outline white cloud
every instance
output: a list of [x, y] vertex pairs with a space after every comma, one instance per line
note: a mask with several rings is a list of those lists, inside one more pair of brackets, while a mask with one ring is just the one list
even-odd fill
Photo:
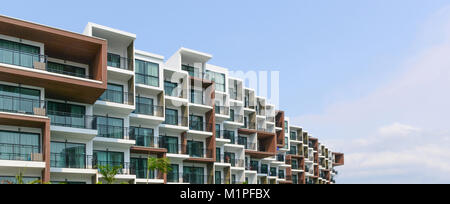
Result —
[[361, 98], [350, 101], [339, 101], [327, 108], [322, 115], [306, 115], [291, 119], [305, 127], [316, 136], [325, 139], [324, 142], [333, 148], [346, 153], [346, 165], [340, 169], [342, 174], [337, 182], [354, 183], [450, 183], [450, 85], [450, 6], [436, 13], [423, 28], [425, 29], [419, 36], [418, 43], [428, 42], [427, 38], [443, 39], [430, 45], [417, 55], [405, 60], [400, 73], [391, 81], [385, 82], [383, 86]]

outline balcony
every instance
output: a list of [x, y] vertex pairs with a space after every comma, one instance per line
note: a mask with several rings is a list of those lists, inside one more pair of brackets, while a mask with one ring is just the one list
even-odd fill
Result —
[[205, 123], [202, 121], [194, 121], [190, 120], [189, 123], [189, 128], [190, 130], [206, 132], [212, 132], [213, 126], [213, 124], [209, 123]]
[[246, 163], [246, 170], [252, 171], [256, 171], [259, 172], [260, 170], [257, 162], [249, 162], [251, 163]]
[[164, 89], [165, 91], [165, 95], [171, 97], [179, 98], [183, 98], [183, 88], [179, 86], [173, 87], [175, 86], [170, 86], [166, 81]]
[[109, 161], [99, 161], [94, 158], [93, 161], [93, 167], [94, 169], [98, 169], [103, 166], [106, 167], [120, 167], [119, 172], [118, 170], [118, 175], [133, 175], [130, 166], [131, 166], [129, 162], [125, 162]]
[[215, 113], [219, 115], [224, 115], [228, 116], [230, 113], [230, 107], [226, 106], [217, 106], [216, 104], [215, 109]]
[[65, 153], [67, 154], [59, 153], [51, 153], [50, 160], [50, 167], [53, 168], [63, 168], [84, 169], [93, 169], [93, 157], [92, 155], [80, 154], [75, 154]]
[[[241, 124], [245, 123], [243, 121], [243, 117], [245, 116], [241, 115], [235, 114], [237, 115], [230, 115], [230, 117], [227, 121], [226, 119], [226, 122], [237, 123]], [[243, 126], [241, 125], [237, 126], [239, 127]]]
[[0, 143], [0, 160], [24, 161], [35, 162], [43, 162], [43, 155], [39, 146], [29, 145], [12, 144], [8, 143]]
[[168, 173], [167, 176], [167, 182], [170, 183], [174, 183], [193, 184], [206, 184], [214, 182], [214, 176], [201, 174], [189, 173], [181, 173], [177, 174], [172, 173]]
[[230, 140], [230, 144], [236, 144], [235, 131], [231, 131], [225, 130], [223, 132], [223, 139], [225, 139]]
[[159, 106], [151, 105], [145, 103], [141, 103], [137, 102], [136, 105], [136, 109], [133, 113], [135, 114], [148, 116], [163, 117], [164, 117], [163, 112], [164, 114], [164, 108], [163, 106]]
[[101, 125], [99, 124], [97, 125], [98, 133], [97, 137], [114, 139], [129, 140], [130, 140], [128, 129], [129, 128], [119, 126], [105, 125]]
[[280, 154], [278, 154], [277, 157], [277, 161], [281, 162], [285, 162], [285, 156]]
[[167, 149], [167, 153], [170, 154], [182, 154], [182, 145], [177, 141], [179, 140], [174, 140], [175, 138], [176, 137], [160, 136], [158, 142], [159, 148]]
[[4, 95], [0, 95], [0, 111], [3, 112], [15, 113], [22, 114], [40, 116], [46, 116], [45, 109], [46, 105], [45, 101], [26, 98], [20, 97], [10, 96]]
[[136, 73], [135, 74], [136, 80], [136, 84], [141, 84], [146, 86], [155, 87], [159, 87], [159, 77], [144, 74]]
[[133, 63], [132, 59], [130, 59], [123, 57], [114, 54], [108, 53], [107, 62], [108, 67], [110, 67], [124, 70], [133, 71]]
[[130, 93], [112, 90], [106, 90], [103, 95], [98, 99], [101, 101], [102, 101], [120, 104], [130, 105], [134, 105], [134, 97], [133, 93]]
[[51, 121], [51, 125], [56, 126], [73, 128], [88, 129], [95, 130], [98, 128], [95, 124], [96, 118], [93, 116], [63, 112], [52, 111], [48, 111], [47, 114]]
[[162, 123], [165, 125], [175, 126], [182, 127], [188, 127], [188, 117], [181, 117], [181, 119], [180, 121], [178, 115], [176, 115], [166, 114], [165, 119], [166, 120]]
[[191, 146], [187, 145], [186, 148], [186, 154], [190, 156], [188, 157], [195, 158], [212, 158], [213, 152], [212, 150], [203, 148], [199, 148], [194, 146]]
[[[94, 38], [84, 35], [53, 28], [7, 17], [0, 16], [0, 34], [13, 38], [16, 43], [22, 44], [27, 41], [41, 44], [42, 48], [37, 52], [25, 52], [25, 50], [9, 50], [4, 47], [0, 52], [1, 57], [0, 68], [0, 81], [5, 81], [20, 84], [45, 88], [47, 96], [51, 98], [90, 104], [94, 104], [97, 99], [103, 92], [106, 88], [106, 57], [106, 52], [107, 42], [102, 39]], [[89, 67], [87, 74], [68, 71], [67, 66], [60, 69], [49, 68], [47, 63], [50, 58], [58, 59], [62, 61], [68, 61], [85, 65]]]
[[131, 131], [130, 132], [130, 138], [131, 140], [135, 140], [136, 142], [135, 146], [144, 147], [154, 148], [158, 148], [158, 144], [159, 138], [153, 135], [149, 135], [139, 134], [135, 132]]

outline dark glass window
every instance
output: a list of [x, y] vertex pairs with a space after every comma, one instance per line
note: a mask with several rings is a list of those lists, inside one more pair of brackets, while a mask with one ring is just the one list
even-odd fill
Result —
[[141, 84], [157, 87], [159, 86], [159, 64], [144, 61], [140, 60], [135, 60], [136, 64], [136, 83]]
[[68, 65], [52, 62], [48, 62], [47, 65], [47, 69], [50, 73], [51, 72], [62, 74], [79, 77], [86, 78], [86, 69], [74, 66]]

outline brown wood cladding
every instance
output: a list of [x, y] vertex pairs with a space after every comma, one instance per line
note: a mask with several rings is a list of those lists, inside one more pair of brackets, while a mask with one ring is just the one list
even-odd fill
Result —
[[94, 104], [95, 102], [107, 88], [107, 44], [106, 40], [99, 39], [58, 29], [6, 17], [0, 15], [0, 34], [28, 40], [43, 43], [45, 47], [45, 55], [54, 58], [86, 64], [89, 66], [89, 74], [93, 79], [102, 82], [98, 83], [64, 77], [57, 76], [49, 74], [36, 72], [32, 69], [28, 70], [20, 70], [8, 67], [0, 66], [0, 80], [13, 83], [40, 87], [45, 88], [46, 93], [46, 97], [63, 100], [90, 104]]
[[46, 165], [42, 172], [42, 178], [43, 182], [50, 182], [50, 118], [44, 118], [29, 116], [23, 116], [11, 114], [6, 114], [0, 113], [0, 125], [14, 126], [25, 127], [29, 127], [38, 128], [42, 130], [42, 148], [43, 160]]

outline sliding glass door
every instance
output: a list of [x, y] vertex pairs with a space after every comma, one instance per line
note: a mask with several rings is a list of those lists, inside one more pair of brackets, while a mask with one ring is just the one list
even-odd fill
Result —
[[86, 168], [87, 166], [86, 145], [84, 144], [67, 143], [61, 142], [51, 142], [51, 167], [56, 168]]

